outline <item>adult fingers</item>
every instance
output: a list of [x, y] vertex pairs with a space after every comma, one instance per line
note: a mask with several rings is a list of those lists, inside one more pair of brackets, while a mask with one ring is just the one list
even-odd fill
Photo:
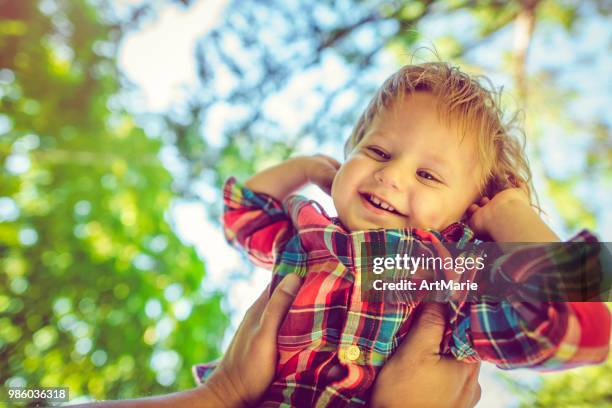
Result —
[[465, 380], [465, 383], [462, 392], [463, 397], [460, 406], [468, 408], [473, 408], [477, 404], [481, 397], [481, 387], [476, 377], [475, 379], [470, 377]]
[[448, 356], [440, 356], [438, 363], [439, 366], [444, 368], [446, 372], [452, 373], [457, 382], [462, 382], [464, 386], [472, 383], [476, 383], [478, 378], [480, 367], [480, 363], [467, 363], [459, 361], [452, 357]]
[[474, 386], [467, 386], [462, 389], [459, 396], [454, 400], [452, 405], [455, 407], [466, 408], [474, 408], [480, 399], [481, 395], [481, 390], [480, 386], [477, 382]]
[[248, 309], [242, 322], [241, 325], [246, 324], [251, 324], [251, 322], [259, 322], [261, 318], [263, 312], [269, 299], [269, 283], [263, 291], [255, 301]]
[[480, 372], [481, 364], [482, 363], [478, 362], [474, 369], [470, 379], [475, 385], [474, 393], [474, 397], [472, 401], [472, 406], [471, 404], [470, 408], [475, 406], [480, 399], [481, 397], [481, 387], [478, 381], [479, 374]]
[[466, 364], [471, 370], [470, 375], [470, 379], [477, 381], [480, 371], [481, 366], [481, 362], [479, 361], [480, 362]]
[[276, 288], [270, 298], [261, 316], [260, 324], [263, 331], [276, 337], [278, 330], [286, 315], [288, 310], [297, 294], [302, 282], [300, 277], [292, 273], [286, 276]]
[[252, 332], [258, 328], [265, 308], [268, 301], [269, 284], [255, 301], [247, 310], [243, 319], [240, 323], [235, 335], [232, 339], [225, 355], [228, 355], [234, 353], [235, 344], [239, 343], [241, 338], [244, 336], [251, 336]]
[[450, 357], [441, 357], [437, 364], [438, 368], [446, 375], [446, 379], [451, 379], [457, 385], [448, 389], [451, 390], [449, 398], [454, 401], [453, 406], [465, 408], [473, 408], [475, 404], [479, 401], [481, 391], [478, 381], [478, 377], [480, 369], [480, 363], [466, 363], [458, 361]]
[[468, 405], [469, 408], [473, 408], [479, 401], [481, 397], [481, 387], [479, 383], [476, 383], [476, 386], [473, 393], [473, 397], [471, 402], [470, 405]]
[[469, 397], [465, 400], [465, 406], [469, 408], [473, 408], [481, 398], [481, 387], [478, 380], [481, 364], [479, 362], [475, 364], [464, 364], [467, 370], [467, 372], [464, 387], [465, 395]]
[[438, 354], [444, 331], [446, 322], [445, 315], [445, 309], [444, 304], [427, 302], [423, 304], [421, 312], [409, 333], [398, 349], [397, 353], [401, 356], [410, 353], [416, 353], [420, 355], [422, 353]]

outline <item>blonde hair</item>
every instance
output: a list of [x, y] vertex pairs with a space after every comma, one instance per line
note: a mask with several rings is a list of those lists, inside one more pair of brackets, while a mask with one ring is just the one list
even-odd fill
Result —
[[385, 109], [389, 109], [394, 102], [414, 92], [427, 92], [433, 94], [438, 104], [438, 111], [448, 124], [452, 122], [459, 125], [463, 136], [470, 135], [476, 136], [478, 158], [483, 170], [483, 176], [479, 183], [480, 194], [491, 197], [504, 189], [521, 186], [527, 192], [532, 204], [538, 201], [532, 183], [532, 177], [525, 151], [525, 136], [521, 129], [515, 125], [517, 114], [505, 123], [500, 106], [501, 92], [496, 91], [491, 82], [485, 77], [478, 78], [469, 76], [457, 68], [442, 62], [431, 62], [417, 65], [406, 65], [387, 79], [376, 93], [354, 127], [352, 134], [346, 142], [344, 151], [346, 157], [363, 138], [376, 116]]

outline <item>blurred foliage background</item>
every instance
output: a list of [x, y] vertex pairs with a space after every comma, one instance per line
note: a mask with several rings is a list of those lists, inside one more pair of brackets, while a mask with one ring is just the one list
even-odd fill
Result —
[[[176, 202], [196, 202], [214, 226], [221, 210], [218, 188], [229, 174], [243, 178], [294, 153], [326, 152], [337, 156], [356, 119], [381, 81], [400, 65], [417, 58], [450, 60], [472, 74], [486, 74], [505, 89], [503, 102], [509, 109], [522, 108], [535, 184], [550, 221], [566, 239], [579, 228], [590, 228], [606, 241], [611, 241], [612, 150], [610, 101], [612, 31], [609, 24], [611, 5], [608, 1], [532, 0], [310, 1], [222, 1], [222, 11], [214, 26], [198, 39], [193, 54], [196, 80], [181, 105], [160, 111], [147, 110], [133, 96], [138, 89], [117, 63], [122, 40], [156, 21], [162, 11], [172, 6], [187, 11], [213, 0], [106, 1], [102, 0], [0, 0], [0, 385], [70, 386], [71, 395], [110, 399], [156, 394], [192, 387], [190, 365], [217, 357], [230, 319], [222, 303], [225, 291], [210, 284], [202, 256], [177, 233], [170, 207]], [[608, 364], [544, 377], [527, 385], [508, 379], [525, 406], [612, 406], [612, 365]], [[436, 50], [416, 54], [422, 45]]]

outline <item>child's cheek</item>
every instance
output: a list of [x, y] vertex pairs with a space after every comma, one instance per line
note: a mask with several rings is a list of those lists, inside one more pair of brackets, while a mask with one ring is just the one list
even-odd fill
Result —
[[349, 175], [349, 169], [346, 164], [343, 164], [335, 175], [332, 183], [331, 194], [334, 205], [339, 216], [343, 214], [345, 209], [346, 203], [345, 203], [348, 191], [350, 188], [350, 180], [347, 176]]
[[342, 190], [346, 189], [347, 181], [347, 177], [348, 163], [344, 163], [338, 170], [335, 175], [332, 184], [332, 193], [336, 192], [336, 194], [340, 194]]
[[355, 160], [349, 160], [342, 165], [336, 174], [334, 180], [334, 184], [338, 184], [337, 189], [341, 192], [346, 193], [352, 188], [356, 187], [356, 180], [358, 172], [359, 167]]
[[444, 227], [443, 225], [446, 213], [444, 203], [435, 200], [431, 200], [424, 197], [420, 200], [416, 196], [412, 206], [413, 210], [413, 219], [416, 225], [415, 226], [419, 228], [427, 228], [440, 229]]

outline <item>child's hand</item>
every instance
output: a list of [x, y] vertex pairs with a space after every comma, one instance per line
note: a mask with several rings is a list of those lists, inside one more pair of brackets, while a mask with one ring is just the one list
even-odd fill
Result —
[[250, 178], [245, 182], [245, 186], [258, 193], [263, 193], [275, 198], [279, 201], [283, 200], [289, 195], [295, 192], [309, 182], [316, 184], [327, 193], [330, 194], [332, 182], [339, 167], [340, 163], [330, 157], [322, 155], [316, 155], [312, 156], [300, 156], [294, 157], [274, 166], [260, 172]]
[[308, 181], [315, 184], [328, 194], [331, 194], [331, 189], [332, 183], [337, 172], [341, 165], [338, 161], [328, 156], [318, 154], [316, 155], [305, 157], [305, 173]]
[[492, 236], [497, 223], [501, 220], [511, 220], [517, 213], [518, 209], [526, 209], [531, 210], [531, 206], [529, 198], [525, 189], [521, 188], [508, 188], [498, 193], [491, 199], [483, 196], [479, 202], [471, 205], [466, 212], [467, 225], [480, 237], [488, 237]]
[[515, 188], [509, 188], [498, 193], [491, 199], [484, 197], [476, 204], [472, 204], [466, 212], [467, 224], [481, 240], [492, 240], [499, 243], [521, 242], [525, 243], [546, 242], [558, 242], [559, 238], [544, 222], [531, 206], [527, 190], [523, 185]]

